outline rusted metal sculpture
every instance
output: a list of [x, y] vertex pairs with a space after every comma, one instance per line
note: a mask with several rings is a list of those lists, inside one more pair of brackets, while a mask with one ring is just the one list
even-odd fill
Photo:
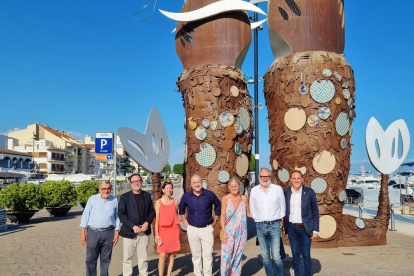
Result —
[[[312, 243], [313, 247], [329, 247], [385, 244], [389, 215], [389, 199], [386, 185], [382, 185], [380, 196], [380, 203], [378, 215], [374, 220], [365, 220], [342, 214], [343, 206], [346, 196], [346, 186], [350, 165], [352, 122], [355, 117], [355, 84], [353, 71], [343, 56], [344, 44], [344, 0], [270, 0], [268, 12], [269, 38], [275, 60], [264, 76], [264, 93], [269, 114], [269, 140], [271, 148], [270, 162], [273, 167], [272, 179], [285, 188], [289, 186], [289, 172], [298, 168], [304, 174], [305, 186], [313, 188], [317, 194], [317, 198], [320, 211], [320, 229], [319, 238]], [[388, 181], [383, 177], [383, 184]]]
[[[238, 177], [243, 184], [247, 176], [253, 136], [251, 99], [243, 73], [240, 69], [251, 43], [251, 25], [247, 14], [244, 10], [248, 9], [260, 11], [257, 7], [242, 1], [232, 0], [225, 1], [211, 0], [187, 0], [180, 11], [187, 19], [189, 14], [209, 14], [209, 17], [189, 22], [177, 22], [175, 44], [176, 51], [185, 69], [178, 80], [178, 87], [182, 95], [185, 115], [186, 142], [184, 188], [185, 192], [190, 190], [190, 180], [193, 174], [199, 174], [206, 182], [207, 189], [212, 190], [220, 198], [227, 193], [227, 181], [232, 177]], [[215, 249], [220, 249], [219, 230], [219, 225], [215, 230]], [[183, 232], [182, 239], [182, 252], [190, 252]], [[174, 15], [175, 19], [182, 17]], [[223, 8], [213, 8], [219, 6]]]

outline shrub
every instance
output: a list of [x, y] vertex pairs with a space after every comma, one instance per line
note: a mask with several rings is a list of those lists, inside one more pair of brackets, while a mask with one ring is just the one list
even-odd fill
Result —
[[45, 206], [50, 207], [63, 207], [69, 205], [76, 205], [77, 194], [74, 185], [70, 182], [66, 180], [59, 181], [48, 181], [41, 184], [41, 191], [43, 195], [45, 200], [44, 202]]
[[25, 211], [42, 209], [44, 206], [44, 199], [39, 187], [40, 186], [32, 183], [26, 184], [22, 183], [20, 184], [12, 184], [5, 188], [0, 191], [0, 208], [6, 208], [11, 211], [16, 212], [25, 212]]
[[78, 202], [82, 203], [86, 203], [91, 196], [96, 194], [99, 193], [99, 181], [85, 181], [78, 185], [76, 189], [77, 193], [77, 198]]

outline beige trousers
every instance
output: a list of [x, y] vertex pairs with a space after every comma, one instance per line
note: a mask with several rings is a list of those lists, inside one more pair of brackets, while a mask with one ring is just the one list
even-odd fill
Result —
[[141, 276], [148, 276], [148, 252], [149, 236], [145, 235], [146, 234], [142, 232], [138, 233], [136, 237], [132, 239], [127, 238], [123, 238], [123, 276], [132, 276], [132, 272], [133, 270], [132, 266], [132, 262], [135, 252], [137, 253], [139, 274]]
[[[188, 239], [192, 255], [192, 260], [194, 268], [194, 274], [197, 276], [212, 276], [212, 267], [213, 259], [212, 254], [214, 242], [214, 238], [213, 234], [214, 228], [210, 225], [204, 228], [197, 228], [190, 225], [187, 228]], [[201, 257], [204, 260], [201, 263]]]

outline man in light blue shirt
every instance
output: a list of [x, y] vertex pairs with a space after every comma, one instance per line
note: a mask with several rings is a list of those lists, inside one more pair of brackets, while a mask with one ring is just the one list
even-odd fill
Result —
[[118, 242], [120, 226], [120, 221], [117, 214], [118, 212], [118, 200], [111, 194], [112, 184], [108, 181], [102, 181], [99, 186], [100, 194], [97, 194], [90, 197], [85, 207], [81, 220], [81, 234], [80, 238], [82, 245], [87, 247], [86, 254], [86, 276], [97, 276], [97, 260], [100, 254], [100, 276], [108, 276], [108, 271], [111, 259], [112, 249]]

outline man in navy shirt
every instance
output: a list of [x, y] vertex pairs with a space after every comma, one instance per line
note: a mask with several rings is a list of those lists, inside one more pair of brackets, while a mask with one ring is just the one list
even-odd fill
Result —
[[[192, 254], [192, 260], [194, 267], [194, 274], [197, 276], [212, 276], [212, 263], [213, 259], [212, 254], [214, 242], [214, 238], [213, 233], [215, 224], [219, 221], [219, 215], [221, 211], [221, 203], [217, 196], [211, 191], [202, 188], [202, 178], [198, 175], [193, 175], [191, 179], [191, 184], [192, 190], [184, 194], [181, 199], [179, 206], [179, 213], [183, 222], [187, 229], [189, 243]], [[213, 219], [212, 213], [213, 205], [214, 205], [215, 218]], [[203, 263], [201, 263], [201, 257], [203, 257]], [[187, 218], [185, 214], [187, 210]]]

